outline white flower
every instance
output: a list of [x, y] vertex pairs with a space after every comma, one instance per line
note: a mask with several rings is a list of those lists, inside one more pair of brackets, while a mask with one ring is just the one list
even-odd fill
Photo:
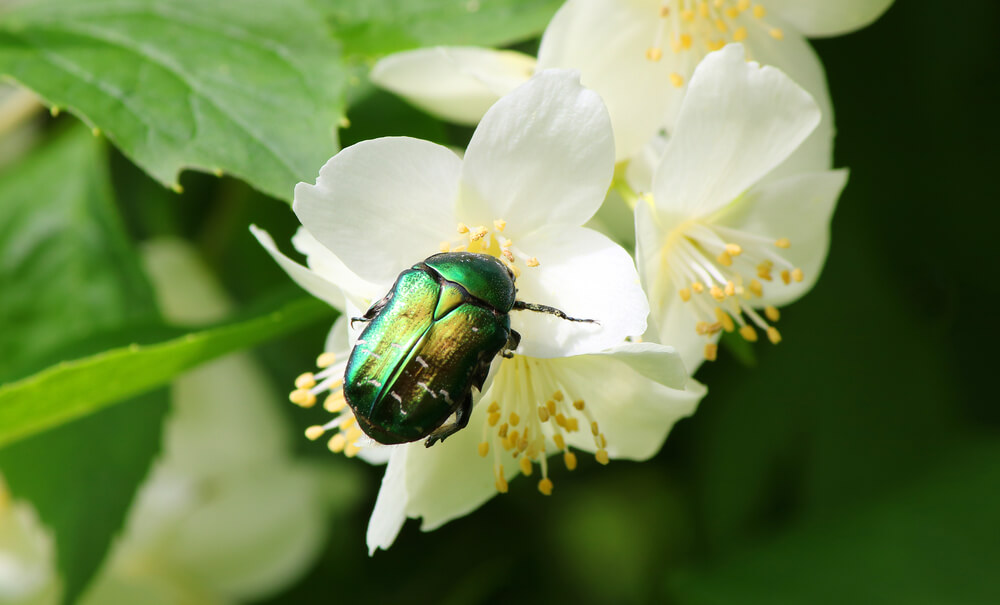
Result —
[[[327, 487], [335, 480], [340, 485], [355, 485], [350, 476], [331, 477], [322, 469], [293, 459], [285, 420], [274, 404], [274, 390], [257, 363], [245, 354], [228, 356], [188, 372], [172, 383], [171, 411], [164, 426], [163, 449], [139, 491], [105, 564], [80, 602], [86, 605], [195, 602], [222, 603], [261, 598], [285, 586], [304, 573], [323, 545], [331, 506]], [[28, 502], [9, 502], [0, 478], [0, 603], [58, 604], [59, 589], [51, 541]], [[147, 244], [144, 257], [164, 314], [174, 321], [187, 323], [217, 320], [230, 309], [225, 296], [189, 247], [179, 242], [163, 240]]]
[[703, 358], [714, 359], [719, 332], [736, 330], [748, 340], [756, 340], [760, 329], [774, 344], [780, 340], [777, 306], [798, 298], [810, 288], [819, 274], [827, 252], [830, 217], [847, 175], [845, 170], [807, 172], [779, 178], [768, 174], [798, 147], [820, 120], [820, 111], [809, 95], [778, 70], [745, 61], [742, 46], [734, 44], [706, 57], [692, 78], [673, 133], [652, 179], [652, 199], [644, 195], [636, 207], [637, 262], [651, 303], [653, 328], [662, 340], [676, 346], [692, 372]]
[[[535, 69], [570, 68], [581, 70], [583, 84], [599, 93], [608, 108], [614, 127], [618, 161], [629, 159], [661, 128], [672, 131], [676, 113], [693, 69], [707, 53], [732, 41], [745, 43], [750, 59], [780, 68], [813, 95], [823, 111], [823, 121], [805, 146], [816, 148], [804, 154], [824, 162], [811, 168], [820, 170], [831, 165], [832, 114], [822, 65], [804, 38], [842, 34], [867, 25], [888, 8], [891, 0], [596, 0], [568, 0], [545, 29]], [[375, 64], [370, 78], [378, 85], [402, 95], [426, 110], [462, 123], [474, 124], [478, 118], [477, 112], [531, 74], [532, 58], [526, 55], [468, 47], [438, 48], [412, 50], [387, 57]]]
[[546, 314], [512, 311], [511, 326], [523, 336], [513, 359], [497, 359], [467, 428], [429, 449], [421, 442], [386, 448], [373, 447], [358, 428], [340, 390], [349, 342], [345, 321], [338, 324], [317, 364], [326, 369], [299, 377], [291, 399], [301, 405], [313, 405], [326, 391], [325, 408], [339, 415], [326, 426], [309, 427], [306, 435], [313, 439], [336, 428], [327, 445], [333, 450], [389, 463], [368, 533], [369, 549], [389, 547], [406, 517], [423, 517], [425, 530], [467, 513], [506, 488], [516, 473], [539, 476], [538, 489], [547, 495], [553, 491], [547, 456], [559, 452], [570, 470], [577, 462], [571, 447], [593, 453], [604, 464], [612, 457], [644, 459], [656, 452], [675, 420], [691, 413], [705, 388], [691, 380], [671, 347], [650, 343], [625, 343], [645, 330], [648, 307], [632, 260], [624, 250], [599, 233], [581, 227], [600, 206], [612, 177], [614, 158], [612, 134], [607, 113], [597, 95], [581, 87], [576, 73], [554, 70], [541, 73], [496, 103], [482, 119], [462, 160], [445, 147], [409, 138], [386, 138], [363, 142], [342, 151], [323, 167], [316, 185], [301, 184], [296, 188], [294, 209], [308, 232], [298, 235], [296, 246], [309, 257], [309, 269], [281, 256], [265, 233], [255, 230], [258, 238], [300, 284], [334, 304], [343, 299], [348, 316], [357, 315], [388, 291], [399, 273], [438, 251], [466, 250], [495, 255], [515, 272], [519, 300], [557, 307], [575, 317], [598, 319], [599, 325], [568, 322]]

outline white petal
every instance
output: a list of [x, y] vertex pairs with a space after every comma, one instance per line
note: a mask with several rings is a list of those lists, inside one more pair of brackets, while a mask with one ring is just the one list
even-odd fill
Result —
[[682, 218], [702, 217], [728, 204], [790, 155], [820, 121], [819, 109], [808, 94], [777, 69], [745, 62], [742, 45], [733, 44], [707, 56], [696, 70], [692, 78], [673, 134], [654, 179], [653, 187], [657, 206], [663, 213]]
[[[587, 408], [594, 417], [608, 442], [607, 449], [611, 457], [642, 460], [654, 455], [661, 447], [668, 433], [677, 420], [692, 414], [706, 391], [704, 386], [688, 377], [677, 355], [668, 347], [651, 343], [625, 344], [605, 353], [552, 360], [564, 381], [571, 382], [574, 393], [583, 393]], [[594, 451], [593, 437], [585, 431], [567, 434], [567, 443], [586, 451]], [[666, 377], [670, 383], [681, 388], [673, 388], [653, 379], [657, 363], [672, 369]]]
[[315, 186], [301, 182], [296, 187], [293, 208], [303, 225], [353, 272], [363, 279], [388, 288], [400, 272], [438, 251], [441, 239], [455, 231], [454, 204], [462, 161], [446, 147], [408, 137], [386, 137], [362, 142], [342, 150], [322, 168]]
[[[748, 37], [745, 43], [748, 58], [764, 65], [769, 65], [779, 69], [810, 94], [819, 107], [822, 116], [818, 125], [798, 148], [783, 162], [769, 173], [766, 178], [782, 178], [789, 175], [830, 169], [832, 165], [832, 154], [834, 130], [834, 113], [823, 66], [819, 58], [807, 40], [791, 28], [783, 27], [784, 37], [778, 41], [769, 34], [769, 26], [755, 20], [748, 23]], [[769, 17], [773, 23], [776, 18]]]
[[760, 305], [781, 305], [796, 299], [810, 289], [819, 275], [828, 251], [830, 222], [836, 202], [846, 182], [848, 174], [846, 169], [800, 175], [760, 185], [750, 190], [742, 201], [719, 220], [720, 224], [731, 226], [737, 229], [775, 239], [786, 237], [792, 242], [791, 247], [781, 251], [781, 256], [803, 270], [805, 280], [784, 285], [778, 282], [765, 285], [763, 298], [758, 301]]
[[865, 26], [877, 19], [892, 4], [893, 0], [768, 0], [766, 5], [769, 10], [780, 15], [783, 19], [794, 24], [797, 29], [807, 36], [814, 37], [833, 36], [849, 32]]
[[424, 110], [443, 119], [474, 126], [498, 99], [528, 79], [535, 71], [535, 57], [512, 51], [502, 51], [472, 47], [433, 47], [397, 53], [377, 61], [370, 74], [372, 82], [403, 97]]
[[336, 309], [341, 310], [345, 308], [344, 294], [338, 286], [310, 269], [290, 259], [279, 250], [270, 235], [265, 231], [251, 224], [250, 231], [264, 248], [286, 273], [301, 287], [313, 296], [327, 303]]
[[660, 24], [658, 3], [615, 0], [569, 0], [556, 13], [545, 32], [539, 50], [539, 68], [568, 68], [580, 70], [582, 83], [597, 92], [606, 104], [614, 127], [616, 157], [619, 161], [631, 157], [660, 127], [667, 99], [676, 92], [670, 82], [669, 73], [682, 69], [673, 64], [683, 58], [667, 51], [660, 61], [649, 61], [645, 54], [656, 38], [656, 30]]
[[519, 250], [536, 257], [540, 264], [536, 267], [527, 267], [520, 262], [521, 274], [517, 281], [518, 300], [555, 307], [576, 318], [597, 320], [600, 325], [567, 321], [548, 314], [524, 310], [512, 312], [511, 326], [522, 335], [519, 353], [534, 357], [553, 357], [595, 352], [620, 344], [628, 336], [638, 336], [644, 332], [649, 308], [633, 262], [625, 250], [600, 233], [581, 227], [575, 228], [548, 229], [516, 241]]
[[342, 290], [345, 297], [354, 300], [356, 304], [364, 306], [368, 301], [382, 297], [384, 288], [362, 279], [348, 269], [340, 259], [324, 246], [304, 227], [300, 227], [291, 241], [296, 250], [305, 256], [308, 267], [314, 272], [335, 284]]
[[386, 470], [371, 518], [367, 530], [366, 541], [371, 556], [377, 548], [388, 549], [395, 540], [406, 519], [405, 511], [407, 504], [407, 461], [408, 447], [402, 446], [393, 449]]
[[581, 87], [574, 71], [546, 70], [503, 98], [487, 112], [472, 138], [465, 155], [459, 216], [473, 224], [490, 225], [495, 218], [507, 220], [507, 234], [515, 238], [547, 224], [579, 226], [587, 221], [598, 209], [610, 184], [614, 166], [614, 153], [611, 127], [607, 112], [597, 94]]

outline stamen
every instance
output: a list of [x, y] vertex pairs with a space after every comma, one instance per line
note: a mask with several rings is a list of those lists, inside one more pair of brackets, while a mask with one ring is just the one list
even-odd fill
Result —
[[551, 480], [546, 477], [539, 481], [538, 485], [538, 489], [542, 494], [548, 496], [552, 494], [553, 488], [553, 484]]
[[530, 257], [526, 262], [527, 266], [532, 267], [536, 267], [540, 264], [537, 258], [535, 257]]
[[309, 389], [315, 386], [316, 384], [315, 378], [312, 372], [305, 372], [297, 377], [294, 383], [297, 389]]
[[460, 234], [464, 234], [469, 233], [469, 228], [465, 224], [460, 222], [457, 226], [457, 232]]
[[314, 425], [306, 428], [305, 434], [306, 438], [311, 441], [315, 441], [324, 434], [325, 430], [322, 426], [318, 425]]
[[323, 369], [327, 368], [335, 363], [336, 359], [336, 355], [331, 352], [325, 352], [317, 357], [316, 364], [319, 368]]
[[766, 331], [768, 338], [772, 344], [778, 344], [781, 340], [781, 336], [779, 332], [776, 328], [772, 327], [768, 327]]
[[742, 337], [749, 342], [756, 342], [758, 338], [756, 331], [751, 325], [747, 324], [740, 328], [739, 332]]
[[705, 345], [704, 356], [707, 361], [715, 361], [717, 357], [718, 345], [713, 343], [709, 343]]
[[505, 220], [501, 219], [495, 219], [493, 223], [494, 225], [494, 229], [499, 232], [502, 232], [507, 224]]

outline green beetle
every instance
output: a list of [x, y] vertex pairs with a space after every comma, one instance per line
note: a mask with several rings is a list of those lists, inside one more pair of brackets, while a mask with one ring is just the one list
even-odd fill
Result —
[[[550, 313], [569, 321], [597, 323], [593, 320], [572, 318], [556, 308], [514, 300], [516, 293], [514, 274], [494, 256], [467, 252], [447, 252], [433, 255], [400, 274], [388, 294], [353, 321], [368, 322], [353, 349], [346, 365], [343, 394], [364, 433], [384, 445], [410, 442], [425, 438], [428, 447], [465, 427], [472, 412], [472, 387], [481, 390], [496, 354], [511, 358], [522, 337], [510, 327], [510, 310], [528, 310]], [[455, 422], [444, 425], [454, 413]]]

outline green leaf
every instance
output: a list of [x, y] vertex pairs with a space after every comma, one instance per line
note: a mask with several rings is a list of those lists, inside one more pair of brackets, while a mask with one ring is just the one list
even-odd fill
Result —
[[995, 438], [988, 441], [976, 440], [947, 454], [937, 451], [938, 462], [924, 476], [889, 496], [875, 499], [867, 506], [832, 519], [797, 527], [776, 538], [745, 548], [715, 564], [672, 576], [672, 602], [696, 605], [739, 603], [749, 605], [807, 603], [811, 605], [854, 603], [877, 604], [988, 604], [1000, 602], [1000, 583], [996, 582], [995, 567], [1000, 558], [1000, 518], [995, 507], [997, 486], [1000, 482], [1000, 443]]
[[294, 301], [243, 320], [233, 321], [152, 344], [140, 345], [135, 343], [71, 361], [65, 361], [22, 380], [0, 387], [0, 446], [94, 412], [124, 399], [165, 384], [185, 370], [216, 357], [253, 346], [330, 316], [330, 308], [316, 299], [308, 298]]
[[[0, 177], [0, 293], [0, 315], [4, 323], [0, 329], [0, 381], [61, 359], [69, 342], [75, 341], [89, 353], [104, 344], [93, 335], [122, 325], [156, 318], [151, 290], [142, 275], [112, 205], [103, 145], [81, 127], [61, 136]], [[133, 403], [0, 450], [0, 467], [14, 495], [32, 501], [43, 522], [54, 531], [65, 602], [73, 602], [100, 564], [159, 445], [160, 430], [167, 407], [166, 391], [152, 392]], [[34, 403], [58, 407], [58, 400]]]
[[536, 36], [542, 32], [557, 9], [562, 4], [561, 0], [314, 0], [327, 14], [336, 37], [343, 42], [345, 54], [372, 57], [423, 46], [446, 45], [503, 46]]
[[330, 37], [321, 17], [305, 0], [220, 2], [189, 0], [39, 0], [6, 13], [0, 25], [0, 70], [35, 91], [54, 107], [67, 108], [107, 135], [126, 155], [166, 186], [174, 185], [182, 168], [232, 173], [272, 196], [289, 201], [296, 182], [313, 179], [324, 162], [337, 151], [337, 126], [343, 114], [345, 76], [338, 45]]

